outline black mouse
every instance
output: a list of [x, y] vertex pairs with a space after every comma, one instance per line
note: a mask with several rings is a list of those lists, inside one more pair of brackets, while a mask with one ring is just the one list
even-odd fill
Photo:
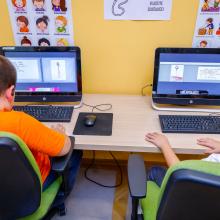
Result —
[[89, 114], [85, 116], [84, 121], [84, 125], [88, 127], [90, 127], [94, 126], [96, 119], [96, 115], [90, 114]]

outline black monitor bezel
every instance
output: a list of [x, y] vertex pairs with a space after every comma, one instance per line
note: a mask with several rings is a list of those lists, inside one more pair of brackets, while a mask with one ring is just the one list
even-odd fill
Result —
[[158, 48], [155, 50], [154, 71], [153, 83], [152, 94], [152, 99], [154, 103], [160, 104], [164, 104], [185, 105], [220, 105], [220, 95], [179, 95], [161, 94], [157, 94], [158, 79], [159, 75], [160, 55], [162, 53], [170, 53], [193, 54], [197, 53], [202, 54], [220, 54], [220, 49], [214, 48]]
[[77, 79], [78, 91], [76, 92], [58, 92], [54, 93], [46, 92], [22, 92], [16, 91], [15, 94], [15, 102], [39, 102], [46, 103], [50, 102], [54, 103], [54, 102], [58, 103], [69, 102], [80, 102], [82, 98], [82, 81], [81, 60], [81, 52], [80, 48], [75, 46], [59, 47], [25, 47], [17, 46], [15, 47], [8, 46], [4, 47], [0, 47], [0, 55], [1, 55], [5, 56], [5, 52], [37, 52], [74, 52], [76, 53], [77, 73]]

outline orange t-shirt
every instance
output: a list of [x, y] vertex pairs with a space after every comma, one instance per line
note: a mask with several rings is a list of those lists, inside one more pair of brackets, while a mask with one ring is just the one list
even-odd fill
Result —
[[4, 111], [0, 111], [0, 131], [4, 131], [13, 133], [19, 136], [27, 145], [33, 154], [41, 172], [42, 179], [43, 183], [49, 174], [51, 168], [49, 156], [57, 156], [63, 147], [65, 140], [65, 135], [59, 133], [47, 127], [43, 124], [32, 117], [22, 112], [11, 111], [9, 112]]

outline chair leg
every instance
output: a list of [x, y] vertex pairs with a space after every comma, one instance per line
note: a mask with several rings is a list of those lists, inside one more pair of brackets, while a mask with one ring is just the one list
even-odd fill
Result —
[[132, 198], [132, 207], [131, 220], [138, 220], [138, 208], [139, 200], [134, 198]]
[[61, 204], [61, 206], [60, 204], [58, 208], [59, 212], [60, 217], [61, 216], [65, 216], [67, 211], [67, 210], [64, 203]]

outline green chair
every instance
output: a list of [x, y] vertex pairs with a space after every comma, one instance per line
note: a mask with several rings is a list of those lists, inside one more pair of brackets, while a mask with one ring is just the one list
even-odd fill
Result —
[[[138, 219], [151, 220], [220, 220], [220, 163], [209, 162], [198, 160], [193, 160], [183, 161], [169, 168], [160, 187], [151, 181], [146, 181], [146, 175], [144, 161], [139, 155], [131, 155], [128, 162], [128, 177], [130, 193], [132, 198], [132, 210], [131, 219], [134, 220]], [[142, 214], [138, 213], [139, 203], [141, 208]]]
[[[0, 132], [0, 174], [1, 178], [0, 183], [0, 220], [7, 220], [18, 219], [27, 220], [50, 219], [51, 215], [56, 211], [59, 210], [61, 215], [65, 215], [65, 208], [64, 201], [66, 197], [65, 192], [65, 182], [63, 173], [72, 153], [72, 149], [67, 156], [57, 158], [52, 164], [52, 169], [58, 172], [57, 178], [46, 190], [42, 192], [42, 185], [40, 172], [36, 162], [31, 152], [24, 142], [16, 135], [6, 132]], [[72, 146], [74, 143], [74, 139], [72, 139]]]

